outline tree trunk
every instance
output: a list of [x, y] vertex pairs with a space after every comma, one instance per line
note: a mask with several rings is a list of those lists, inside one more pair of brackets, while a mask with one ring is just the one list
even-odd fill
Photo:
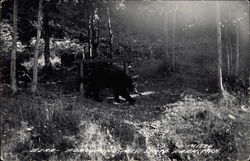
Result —
[[221, 30], [220, 12], [220, 6], [218, 0], [216, 3], [216, 12], [217, 28], [217, 46], [218, 58], [217, 69], [218, 85], [220, 94], [223, 96], [224, 92], [223, 84], [222, 79], [222, 51]]
[[2, 1], [0, 1], [0, 24], [2, 20]]
[[17, 10], [18, 4], [17, 0], [14, 0], [13, 17], [13, 40], [11, 56], [11, 69], [10, 73], [11, 87], [13, 93], [16, 93], [17, 92], [16, 77], [16, 59], [17, 43]]
[[164, 50], [163, 52], [165, 55], [164, 63], [166, 67], [168, 64], [168, 60], [167, 62], [169, 54], [168, 51], [168, 29], [167, 14], [165, 9], [163, 14], [162, 15], [163, 19], [162, 23], [163, 21], [163, 35], [162, 33], [163, 37], [163, 50]]
[[240, 42], [239, 37], [239, 25], [240, 24], [236, 23], [236, 28], [235, 26], [236, 32], [236, 58], [235, 62], [236, 60], [235, 65], [236, 65], [235, 70], [235, 77], [236, 79], [238, 75], [239, 63], [240, 48], [239, 43], [240, 43], [239, 40]]
[[46, 69], [49, 69], [51, 67], [50, 56], [50, 36], [49, 19], [49, 7], [48, 9], [49, 2], [46, 2], [46, 3], [44, 7], [43, 14], [44, 12], [43, 19], [43, 23], [44, 37], [44, 41], [45, 45], [44, 50], [45, 66]]
[[[229, 47], [229, 52], [230, 56], [229, 54], [230, 62], [230, 76], [232, 76], [234, 71], [233, 72], [234, 68], [233, 65], [234, 61], [233, 56], [234, 55], [232, 43], [231, 35], [229, 31], [229, 28], [232, 33], [232, 28], [231, 30], [232, 24], [230, 24], [230, 27], [228, 24], [227, 32], [228, 30], [227, 35]], [[232, 16], [230, 10], [228, 9], [229, 10], [228, 13], [229, 18], [233, 17]]]
[[33, 66], [33, 79], [32, 88], [32, 92], [35, 93], [37, 89], [37, 82], [38, 68], [37, 70], [38, 62], [38, 58], [39, 48], [41, 33], [42, 17], [42, 4], [43, 0], [39, 0], [38, 14], [37, 21], [37, 33], [35, 47], [34, 53]]
[[174, 11], [173, 20], [173, 35], [172, 50], [172, 65], [171, 66], [173, 72], [175, 69], [175, 40], [176, 32], [175, 34], [176, 21], [176, 17], [177, 7], [175, 3], [173, 2], [175, 6], [173, 7], [175, 7]]
[[228, 36], [229, 40], [228, 38], [229, 42], [228, 41], [229, 45], [229, 53], [230, 55], [229, 54], [230, 60], [230, 75], [232, 75], [233, 71], [233, 55], [232, 42], [229, 34]]
[[92, 51], [93, 48], [92, 45], [92, 41], [93, 37], [92, 39], [93, 35], [92, 31], [93, 23], [93, 12], [92, 9], [90, 14], [89, 14], [88, 29], [88, 51], [89, 49], [88, 59], [91, 59], [93, 54], [92, 53], [93, 49]]
[[230, 49], [229, 48], [230, 44], [228, 36], [228, 26], [226, 25], [228, 25], [226, 22], [225, 27], [225, 36], [226, 44], [225, 42], [226, 49], [227, 63], [227, 77], [230, 77], [231, 73], [231, 66], [230, 53]]
[[93, 23], [92, 32], [93, 37], [92, 40], [93, 38], [92, 42], [93, 52], [93, 57], [98, 57], [99, 53], [98, 46], [99, 46], [100, 30], [100, 20], [98, 16], [98, 8], [96, 8], [94, 9], [94, 13], [93, 18], [94, 16], [93, 22], [94, 22], [96, 23]]
[[227, 61], [227, 77], [230, 77], [231, 70], [230, 65], [230, 61], [231, 63], [230, 56], [229, 45], [227, 42], [226, 47]]
[[112, 58], [113, 56], [113, 35], [111, 25], [110, 11], [109, 10], [108, 3], [107, 5], [107, 9], [108, 23], [109, 36], [110, 40], [110, 45], [109, 43], [110, 47], [110, 52], [109, 57]]
[[[249, 69], [248, 77], [249, 81], [248, 88], [248, 104], [250, 104], [250, 71]], [[250, 10], [250, 3], [248, 0], [248, 11], [247, 9], [248, 12], [247, 13], [249, 18], [250, 14], [249, 12]], [[248, 28], [248, 37], [250, 37], [250, 28]], [[250, 51], [250, 46], [248, 46], [248, 51]], [[250, 65], [250, 59], [249, 57], [248, 62]], [[249, 22], [248, 25], [250, 25]]]

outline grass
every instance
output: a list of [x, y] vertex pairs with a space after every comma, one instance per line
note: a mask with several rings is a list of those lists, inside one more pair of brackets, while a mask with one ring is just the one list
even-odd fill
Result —
[[[58, 85], [51, 85], [41, 86], [37, 94], [33, 95], [25, 91], [20, 92], [18, 95], [11, 97], [7, 95], [3, 96], [1, 100], [3, 133], [2, 138], [2, 149], [1, 154], [4, 160], [108, 160], [167, 160], [171, 159], [194, 160], [243, 160], [249, 157], [249, 109], [246, 101], [238, 99], [232, 96], [228, 99], [222, 101], [212, 100], [208, 99], [211, 94], [198, 92], [192, 89], [170, 88], [164, 80], [159, 81], [147, 81], [139, 84], [139, 92], [153, 91], [156, 92], [148, 95], [141, 95], [137, 97], [137, 103], [132, 106], [126, 103], [116, 105], [109, 100], [99, 103], [84, 98], [77, 92], [65, 94]], [[197, 150], [197, 148], [190, 148], [190, 145], [201, 145], [202, 143], [220, 151], [213, 154], [198, 154], [194, 152], [184, 153], [180, 150]], [[36, 148], [41, 149], [56, 149], [56, 151], [50, 152], [46, 151], [30, 152]]]

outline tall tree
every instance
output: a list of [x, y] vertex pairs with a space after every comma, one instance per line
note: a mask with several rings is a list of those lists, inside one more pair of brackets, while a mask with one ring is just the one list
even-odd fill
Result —
[[42, 4], [43, 0], [39, 0], [38, 12], [37, 23], [37, 33], [35, 47], [34, 51], [33, 68], [33, 77], [32, 88], [32, 92], [35, 93], [37, 89], [37, 82], [38, 68], [37, 70], [38, 62], [38, 56], [39, 48], [41, 33], [42, 17]]
[[226, 10], [228, 18], [227, 20], [226, 18], [226, 22], [224, 26], [225, 30], [226, 47], [227, 53], [227, 75], [228, 77], [232, 76], [233, 68], [233, 50], [230, 31], [231, 31], [232, 23], [233, 25], [231, 11], [228, 6], [228, 8]]
[[236, 22], [235, 27], [236, 33], [235, 31], [236, 35], [236, 53], [235, 66], [236, 64], [235, 69], [235, 75], [237, 79], [239, 67], [239, 60], [240, 50], [240, 46], [239, 42], [240, 44], [239, 33], [239, 22]]
[[[248, 78], [249, 83], [248, 86], [248, 99], [249, 97], [248, 101], [249, 105], [250, 103], [250, 71], [249, 69]], [[250, 3], [248, 0], [248, 8], [247, 9], [248, 13], [247, 11], [248, 18], [250, 15], [249, 16], [250, 12], [249, 14], [250, 11]], [[248, 37], [250, 37], [250, 28], [248, 28]], [[250, 51], [250, 44], [248, 47], [248, 51]], [[249, 63], [250, 65], [250, 57], [248, 61]]]
[[44, 50], [45, 66], [46, 69], [49, 69], [51, 67], [50, 56], [50, 35], [49, 18], [49, 2], [45, 1], [44, 0], [43, 17], [43, 25], [44, 41], [45, 45]]
[[228, 39], [229, 51], [229, 55], [230, 63], [229, 61], [230, 65], [230, 75], [232, 75], [233, 71], [233, 50], [231, 37], [228, 31]]
[[168, 23], [167, 14], [167, 10], [165, 10], [167, 9], [163, 10], [162, 19], [163, 17], [163, 26], [162, 24], [163, 28], [163, 47], [165, 55], [165, 59], [164, 60], [165, 66], [167, 66], [168, 60], [167, 62], [169, 52], [168, 54]]
[[216, 15], [217, 31], [217, 49], [218, 57], [217, 68], [217, 72], [218, 86], [220, 94], [223, 96], [224, 92], [223, 84], [222, 79], [222, 47], [221, 32], [221, 28], [220, 11], [220, 2], [216, 1]]
[[92, 31], [93, 25], [93, 14], [94, 16], [93, 9], [93, 5], [91, 2], [91, 10], [88, 17], [89, 17], [88, 24], [88, 48], [89, 52], [87, 58], [90, 58], [91, 59], [93, 55], [93, 48], [92, 44], [93, 38], [93, 31], [92, 33], [93, 29]]
[[111, 20], [109, 8], [108, 4], [106, 1], [107, 5], [106, 3], [107, 7], [106, 5], [107, 9], [108, 23], [108, 27], [110, 42], [109, 43], [110, 47], [110, 51], [109, 56], [111, 59], [113, 56], [113, 34], [111, 26]]
[[172, 47], [172, 60], [171, 67], [173, 71], [175, 68], [175, 42], [176, 34], [175, 30], [176, 26], [176, 16], [177, 8], [177, 4], [173, 1], [174, 8], [174, 12], [173, 15], [174, 13], [173, 18], [173, 32]]
[[13, 93], [16, 93], [17, 92], [16, 77], [16, 59], [17, 43], [17, 15], [18, 17], [17, 13], [18, 3], [17, 1], [19, 0], [14, 0], [13, 13], [13, 40], [11, 56], [11, 68], [10, 72], [11, 88]]
[[231, 56], [230, 49], [230, 44], [228, 32], [228, 21], [224, 26], [225, 26], [225, 32], [224, 30], [225, 34], [226, 45], [225, 43], [226, 51], [227, 66], [227, 77], [230, 77], [231, 75], [231, 58], [230, 54]]
[[98, 46], [99, 46], [100, 32], [100, 21], [98, 13], [99, 13], [99, 9], [96, 7], [95, 6], [93, 13], [94, 14], [93, 17], [92, 35], [92, 41], [93, 53], [93, 57], [98, 57], [99, 53]]

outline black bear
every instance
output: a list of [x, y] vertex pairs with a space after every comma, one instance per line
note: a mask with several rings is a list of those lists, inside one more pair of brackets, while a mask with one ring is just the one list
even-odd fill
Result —
[[91, 97], [93, 92], [93, 96], [96, 101], [101, 102], [102, 102], [102, 100], [99, 95], [100, 95], [100, 90], [106, 88], [114, 89], [113, 90], [114, 97], [116, 102], [120, 102], [119, 97], [120, 95], [132, 104], [136, 103], [135, 102], [135, 98], [134, 100], [129, 94], [130, 92], [134, 92], [136, 91], [134, 82], [133, 81], [132, 77], [128, 76], [124, 71], [118, 69], [111, 65], [107, 66], [102, 66], [96, 69], [91, 72], [92, 73], [89, 80], [89, 84], [87, 88], [85, 93], [85, 97]]

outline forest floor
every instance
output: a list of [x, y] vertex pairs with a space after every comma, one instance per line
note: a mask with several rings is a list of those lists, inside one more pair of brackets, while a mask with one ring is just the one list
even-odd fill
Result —
[[138, 89], [139, 94], [134, 96], [137, 101], [135, 105], [131, 105], [125, 102], [118, 104], [114, 104], [112, 99], [106, 99], [101, 103], [82, 97], [79, 92], [71, 92], [64, 94], [60, 86], [53, 84], [45, 84], [40, 87], [37, 94], [33, 95], [26, 91], [22, 91], [14, 97], [6, 96], [1, 97], [2, 132], [2, 147], [1, 155], [4, 160], [108, 160], [193, 160], [247, 160], [250, 154], [249, 140], [249, 127], [250, 123], [249, 116], [250, 110], [245, 99], [241, 99], [231, 96], [223, 100], [218, 100], [213, 94], [203, 93], [190, 89], [177, 89], [166, 84], [166, 81], [160, 80], [155, 81], [147, 81], [139, 84]]

